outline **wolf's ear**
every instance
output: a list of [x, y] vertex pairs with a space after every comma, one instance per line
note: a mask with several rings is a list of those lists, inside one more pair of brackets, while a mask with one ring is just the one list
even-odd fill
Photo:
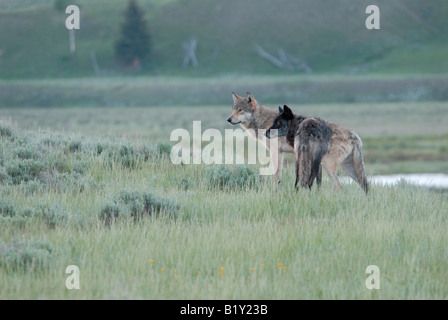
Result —
[[284, 111], [283, 116], [284, 114], [285, 119], [290, 120], [294, 118], [294, 116], [292, 110], [286, 105], [284, 105]]
[[283, 113], [284, 111], [281, 107], [280, 105], [279, 107], [279, 113]]
[[238, 95], [233, 92], [232, 93], [233, 100], [234, 104], [237, 100], [241, 100], [242, 98], [242, 97]]
[[250, 107], [254, 109], [257, 106], [257, 102], [254, 97], [250, 92], [247, 92], [247, 94], [246, 99]]

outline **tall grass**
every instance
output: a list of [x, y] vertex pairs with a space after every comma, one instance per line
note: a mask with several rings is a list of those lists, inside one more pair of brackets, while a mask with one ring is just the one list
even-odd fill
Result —
[[[278, 189], [269, 182], [256, 179], [254, 186], [224, 188], [210, 182], [210, 172], [215, 166], [197, 165], [173, 166], [167, 157], [151, 154], [146, 158], [135, 140], [64, 135], [48, 132], [27, 132], [7, 125], [12, 135], [1, 136], [1, 167], [15, 162], [24, 149], [38, 150], [45, 145], [52, 146], [44, 152], [25, 156], [46, 164], [28, 180], [17, 183], [12, 179], [0, 180], [0, 299], [104, 299], [108, 298], [187, 299], [446, 299], [448, 295], [447, 217], [446, 212], [448, 201], [445, 195], [403, 184], [392, 187], [373, 186], [368, 196], [355, 184], [345, 184], [340, 192], [333, 192], [330, 180], [324, 179], [321, 189], [293, 191], [293, 167], [286, 166], [282, 189]], [[115, 205], [118, 212], [142, 212], [139, 219], [118, 219], [113, 223], [105, 224], [101, 214], [108, 205]], [[368, 290], [365, 285], [367, 265], [377, 265], [380, 269], [380, 290]], [[77, 265], [80, 270], [80, 290], [68, 290], [65, 286], [67, 265]], [[75, 180], [62, 181], [58, 188], [45, 176], [52, 170], [64, 170], [68, 177], [74, 174], [76, 165], [83, 163]], [[130, 166], [119, 157], [122, 146], [134, 149], [135, 165]], [[158, 214], [145, 214], [146, 203], [167, 203]], [[87, 177], [93, 184], [82, 189], [74, 182]], [[257, 166], [245, 167], [248, 177], [257, 172]], [[226, 172], [231, 179], [240, 177], [238, 170]], [[79, 148], [70, 148], [70, 141], [80, 141]], [[54, 166], [54, 158], [63, 161], [64, 165]], [[155, 146], [147, 145], [148, 150], [158, 150]]]

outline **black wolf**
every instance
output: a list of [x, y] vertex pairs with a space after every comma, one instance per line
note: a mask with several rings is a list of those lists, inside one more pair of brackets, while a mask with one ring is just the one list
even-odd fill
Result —
[[317, 179], [317, 184], [321, 185], [321, 162], [323, 157], [330, 151], [332, 131], [328, 124], [320, 118], [310, 118], [299, 115], [295, 116], [289, 107], [285, 105], [283, 109], [279, 106], [279, 115], [274, 119], [273, 124], [266, 132], [267, 138], [274, 138], [272, 129], [277, 129], [277, 136], [285, 136], [288, 143], [293, 146], [296, 159], [296, 177], [295, 186], [296, 188], [300, 180], [301, 187], [306, 187], [311, 188], [315, 179]]
[[[340, 189], [341, 187], [337, 174], [337, 169], [340, 165], [346, 173], [363, 188], [363, 190], [368, 194], [368, 182], [365, 170], [362, 149], [362, 140], [356, 133], [332, 122], [324, 121], [331, 129], [331, 146], [329, 152], [324, 155], [321, 163], [323, 167], [328, 174], [332, 181], [335, 189]], [[289, 107], [284, 106], [284, 110], [274, 121], [273, 126], [279, 128], [278, 135], [285, 135], [288, 143], [294, 145], [294, 141], [296, 136], [296, 131], [300, 125], [307, 117], [293, 114]]]

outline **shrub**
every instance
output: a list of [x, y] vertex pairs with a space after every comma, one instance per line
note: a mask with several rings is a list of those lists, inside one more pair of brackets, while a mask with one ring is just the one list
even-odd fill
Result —
[[182, 190], [186, 191], [191, 187], [189, 186], [193, 183], [191, 183], [191, 179], [187, 178], [182, 179], [180, 182], [177, 183], [178, 188], [182, 189]]
[[0, 200], [0, 215], [5, 216], [13, 217], [16, 213], [14, 205], [14, 203], [10, 200], [2, 199], [4, 200]]
[[27, 181], [37, 179], [35, 178], [40, 178], [41, 173], [46, 169], [46, 164], [42, 161], [31, 159], [26, 159], [22, 160], [13, 160], [8, 163], [6, 169], [6, 173], [11, 177], [13, 184], [19, 184], [23, 181]]
[[124, 145], [120, 148], [119, 155], [120, 153], [120, 161], [123, 166], [127, 168], [133, 168], [136, 166], [137, 160], [137, 156], [133, 147]]
[[56, 156], [48, 156], [47, 158], [49, 162], [49, 166], [50, 170], [48, 171], [56, 171], [59, 173], [70, 173], [72, 170], [72, 166], [70, 162], [65, 158], [60, 157]]
[[43, 220], [46, 225], [51, 229], [53, 229], [58, 226], [65, 226], [68, 222], [69, 218], [69, 214], [57, 205], [51, 206], [45, 204], [41, 204], [34, 209], [33, 216]]
[[23, 228], [29, 222], [29, 218], [32, 214], [29, 208], [22, 210], [18, 212], [16, 210], [13, 202], [9, 200], [0, 200], [0, 225], [11, 225], [14, 227]]
[[27, 146], [25, 147], [20, 147], [15, 150], [15, 155], [16, 153], [17, 157], [23, 160], [26, 159], [37, 159], [39, 158], [39, 154], [31, 147], [33, 146]]
[[101, 154], [104, 150], [108, 148], [109, 147], [105, 144], [100, 142], [98, 142], [95, 147], [95, 150], [97, 155], [101, 155]]
[[169, 213], [174, 212], [178, 210], [178, 205], [166, 199], [148, 192], [141, 193], [137, 191], [131, 191], [123, 190], [118, 193], [117, 201], [120, 206], [121, 203], [121, 207], [125, 207], [132, 217], [139, 218], [145, 215], [151, 215], [154, 213], [158, 213], [163, 210]]
[[145, 216], [151, 216], [163, 212], [172, 217], [176, 214], [180, 207], [178, 204], [169, 200], [151, 193], [125, 190], [121, 190], [113, 199], [113, 201], [108, 203], [103, 206], [100, 212], [100, 219], [104, 221], [107, 225], [120, 218], [131, 218], [136, 221]]
[[6, 171], [6, 169], [4, 167], [0, 166], [0, 184], [2, 184], [6, 185], [12, 183], [12, 179], [11, 178]]
[[144, 145], [139, 151], [140, 157], [143, 159], [141, 160], [147, 161], [152, 157], [155, 155], [155, 148], [152, 146]]
[[23, 228], [28, 224], [30, 220], [25, 217], [19, 215], [13, 216], [1, 216], [0, 214], [0, 224], [3, 226], [7, 225], [10, 226], [15, 229], [18, 228]]
[[72, 171], [77, 174], [82, 175], [84, 174], [88, 166], [89, 165], [85, 162], [75, 162], [72, 167]]
[[41, 138], [41, 142], [44, 146], [51, 147], [59, 146], [61, 144], [61, 140], [57, 138], [59, 137], [53, 136], [49, 136], [51, 137], [46, 137], [42, 139]]
[[70, 153], [72, 153], [76, 152], [81, 151], [82, 147], [82, 145], [81, 141], [75, 140], [77, 141], [71, 141], [68, 145], [66, 151]]
[[235, 167], [231, 169], [226, 168], [223, 164], [218, 166], [208, 167], [206, 170], [206, 177], [208, 185], [210, 189], [216, 189], [216, 188], [221, 190], [226, 189], [228, 190], [238, 188], [250, 188], [255, 186], [257, 178], [256, 172], [249, 167], [243, 165]]
[[125, 208], [126, 213], [127, 213], [131, 216], [136, 217], [141, 213], [143, 213], [144, 209], [144, 202], [143, 197], [141, 193], [137, 191], [131, 191], [121, 190], [118, 195], [117, 200], [118, 204], [123, 208]]
[[0, 267], [10, 272], [19, 271], [30, 271], [41, 270], [49, 266], [49, 263], [52, 257], [51, 255], [52, 249], [50, 244], [46, 242], [36, 241], [26, 241], [24, 242], [16, 242], [4, 244], [0, 244]]
[[110, 225], [110, 224], [118, 219], [120, 211], [118, 205], [115, 203], [108, 203], [102, 206], [100, 213], [100, 218], [106, 225]]
[[180, 207], [178, 204], [167, 199], [150, 193], [143, 193], [143, 199], [144, 207], [142, 213], [150, 215], [154, 213], [159, 213], [163, 211], [169, 214], [174, 213], [178, 211]]
[[4, 123], [5, 122], [0, 122], [0, 137], [8, 137], [8, 138], [13, 136], [13, 132], [10, 126]]
[[172, 145], [168, 143], [164, 142], [159, 142], [156, 147], [157, 153], [160, 156], [167, 156], [169, 157], [171, 153], [172, 147]]
[[40, 181], [36, 180], [28, 180], [30, 181], [22, 182], [20, 185], [20, 189], [24, 194], [29, 195], [36, 194], [36, 193], [44, 191], [46, 186], [41, 183]]

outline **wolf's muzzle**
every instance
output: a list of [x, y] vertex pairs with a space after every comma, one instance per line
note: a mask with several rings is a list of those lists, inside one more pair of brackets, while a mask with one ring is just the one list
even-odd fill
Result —
[[236, 123], [234, 123], [230, 117], [226, 120], [231, 124], [234, 125], [241, 123], [241, 121], [240, 121]]
[[270, 130], [268, 130], [265, 132], [265, 136], [270, 139]]

